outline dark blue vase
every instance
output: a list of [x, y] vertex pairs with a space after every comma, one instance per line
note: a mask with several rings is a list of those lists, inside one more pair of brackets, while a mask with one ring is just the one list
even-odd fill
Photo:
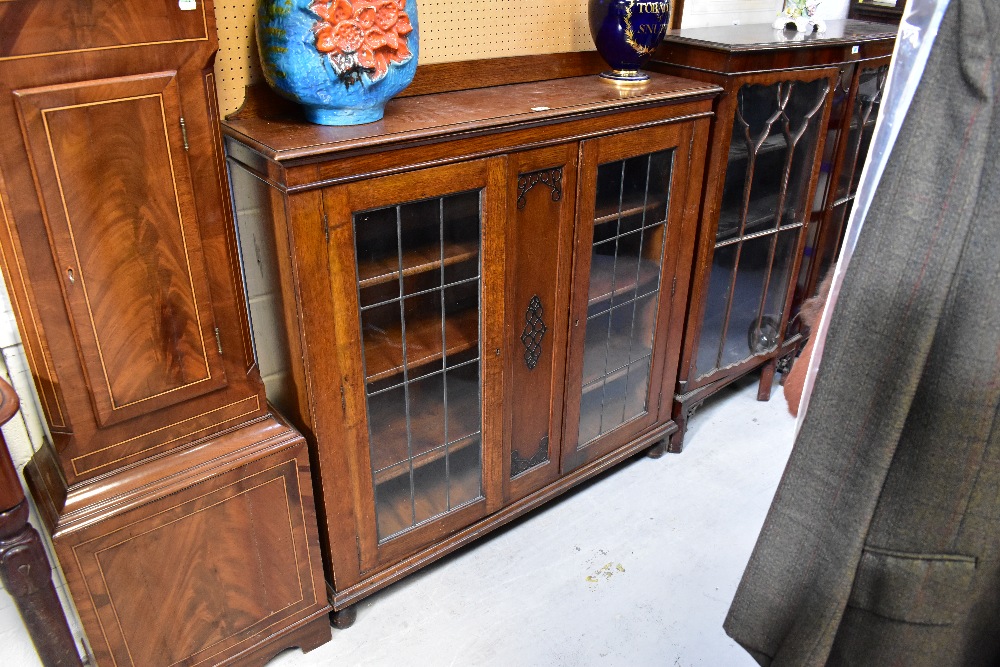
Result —
[[642, 2], [634, 0], [589, 0], [588, 13], [591, 34], [600, 55], [612, 68], [611, 72], [601, 73], [602, 77], [620, 81], [644, 81], [649, 76], [639, 72], [639, 68], [647, 61], [661, 41], [669, 25], [669, 0]]
[[376, 121], [382, 119], [386, 102], [405, 88], [413, 80], [418, 60], [418, 33], [416, 0], [258, 0], [256, 30], [264, 76], [271, 87], [281, 95], [303, 105], [307, 119], [311, 122], [327, 125], [350, 125]]

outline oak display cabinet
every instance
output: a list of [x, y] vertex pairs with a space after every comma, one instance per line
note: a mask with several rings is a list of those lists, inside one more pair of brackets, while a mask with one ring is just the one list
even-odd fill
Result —
[[434, 66], [415, 85], [421, 94], [391, 101], [381, 123], [336, 129], [310, 125], [259, 89], [224, 126], [253, 329], [268, 395], [308, 437], [312, 446], [335, 625], [349, 625], [355, 602], [639, 451], [653, 447], [674, 430], [669, 400], [676, 370], [714, 86], [657, 74], [644, 86], [619, 89], [595, 76], [602, 64], [589, 56], [531, 58], [554, 68], [578, 58], [566, 78], [428, 93], [421, 81], [468, 81], [474, 71], [526, 72], [510, 61]]
[[330, 637], [307, 449], [303, 437], [269, 410], [252, 351], [235, 235], [229, 211], [212, 64], [217, 46], [212, 2], [178, 3], [174, 0], [91, 0], [0, 2], [0, 124], [5, 132], [0, 151], [0, 261], [50, 436], [24, 470], [87, 637], [95, 665], [260, 664], [288, 646], [314, 647]]
[[795, 316], [802, 301], [810, 296], [836, 256], [873, 127], [895, 35], [883, 25], [847, 20], [828, 22], [827, 32], [804, 34], [773, 29], [769, 24], [671, 30], [648, 65], [650, 69], [718, 84], [725, 90], [716, 102], [686, 325], [674, 398], [673, 417], [680, 427], [670, 440], [670, 451], [681, 452], [687, 420], [704, 399], [751, 371], [761, 369], [758, 398], [767, 401], [779, 361], [785, 366], [804, 342]]

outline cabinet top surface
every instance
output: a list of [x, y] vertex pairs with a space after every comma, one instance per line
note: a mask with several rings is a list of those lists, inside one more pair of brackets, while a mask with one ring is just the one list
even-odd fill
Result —
[[794, 48], [794, 49], [857, 43], [868, 41], [891, 40], [897, 35], [894, 27], [883, 24], [848, 19], [827, 21], [827, 30], [823, 33], [798, 33], [794, 31], [774, 29], [770, 23], [764, 24], [738, 25], [679, 29], [671, 30], [663, 40], [697, 47], [734, 52]]
[[651, 72], [649, 82], [633, 86], [619, 86], [593, 75], [398, 98], [388, 102], [383, 120], [368, 124], [340, 127], [316, 125], [306, 121], [296, 106], [265, 101], [247, 105], [240, 111], [223, 122], [224, 133], [248, 145], [271, 160], [282, 161], [321, 156], [334, 156], [338, 152], [494, 130], [503, 130], [563, 121], [574, 117], [634, 106], [690, 101], [714, 96], [722, 89], [712, 84]]

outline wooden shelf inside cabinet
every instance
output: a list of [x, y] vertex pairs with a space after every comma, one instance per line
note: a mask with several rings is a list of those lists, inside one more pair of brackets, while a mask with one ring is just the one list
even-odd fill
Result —
[[479, 252], [478, 242], [450, 243], [446, 241], [443, 247], [443, 257], [441, 247], [435, 244], [409, 251], [402, 256], [402, 270], [400, 270], [400, 258], [394, 254], [381, 258], [358, 262], [359, 287], [366, 288], [399, 279], [400, 275], [406, 277], [430, 271], [455, 264], [475, 258]]
[[617, 207], [610, 207], [606, 209], [600, 209], [595, 212], [594, 225], [599, 225], [611, 222], [649, 211], [664, 210], [666, 201], [658, 200], [653, 202], [637, 203], [623, 203], [621, 210]]
[[716, 237], [718, 243], [731, 242], [741, 237], [759, 232], [768, 231], [773, 227], [779, 198], [777, 192], [751, 201], [747, 211], [746, 222], [742, 234], [739, 233], [740, 220], [738, 211], [732, 210], [725, 210], [720, 213]]
[[[442, 345], [442, 323], [440, 317], [432, 317], [407, 321], [406, 332], [406, 366], [412, 367], [440, 360], [443, 354], [452, 355], [474, 348], [479, 341], [479, 313], [471, 309], [444, 317], [444, 341]], [[364, 350], [366, 365], [366, 381], [370, 382], [387, 378], [403, 371], [403, 334], [400, 326], [390, 329], [365, 332]]]
[[610, 256], [596, 255], [592, 257], [588, 306], [592, 307], [602, 302], [614, 299], [623, 295], [631, 293], [635, 295], [642, 296], [654, 290], [659, 277], [659, 268], [658, 264], [648, 260], [639, 260], [637, 271], [631, 271], [615, 277], [615, 258]]
[[[413, 461], [414, 469], [439, 461], [443, 456], [455, 454], [473, 445], [479, 445], [481, 434], [477, 432], [469, 436], [436, 448], [422, 455], [418, 461]], [[380, 484], [409, 473], [409, 466], [397, 464], [374, 472], [373, 476], [375, 484]]]

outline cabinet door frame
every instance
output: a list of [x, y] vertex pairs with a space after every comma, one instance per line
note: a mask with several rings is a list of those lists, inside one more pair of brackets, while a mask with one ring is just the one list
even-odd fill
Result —
[[[724, 92], [716, 106], [716, 117], [711, 134], [710, 149], [691, 285], [691, 297], [688, 311], [676, 390], [678, 394], [686, 394], [719, 382], [728, 377], [737, 377], [781, 353], [789, 317], [789, 310], [806, 240], [805, 228], [809, 221], [826, 138], [825, 132], [833, 100], [834, 91], [840, 71], [837, 65], [799, 70], [778, 70], [755, 74], [726, 77]], [[808, 82], [826, 79], [828, 88], [818, 121], [819, 133], [811, 173], [804, 196], [805, 206], [801, 228], [794, 252], [779, 330], [779, 345], [769, 352], [751, 357], [739, 363], [699, 376], [695, 367], [706, 303], [705, 295], [709, 285], [731, 138], [739, 88], [748, 85], [768, 86], [783, 81]]]
[[[556, 480], [559, 476], [569, 309], [569, 282], [571, 265], [579, 148], [577, 141], [544, 148], [514, 153], [508, 157], [507, 198], [508, 205], [506, 275], [507, 303], [505, 383], [505, 432], [503, 458], [504, 501], [509, 504]], [[519, 238], [526, 231], [530, 231], [553, 206], [559, 210], [556, 216], [544, 222], [551, 227], [526, 240]], [[524, 443], [530, 447], [537, 443], [536, 454], [518, 460], [526, 469], [513, 475], [515, 453]], [[538, 334], [544, 325], [544, 332], [536, 341], [538, 355], [530, 368], [525, 359], [531, 339], [522, 340], [523, 335]], [[541, 177], [551, 178], [555, 169], [561, 170], [558, 183], [546, 183]], [[544, 422], [547, 442], [539, 442], [537, 429]], [[528, 319], [533, 313], [541, 316], [533, 331]], [[539, 237], [555, 241], [554, 246], [539, 243]], [[533, 298], [540, 295], [538, 310], [532, 309]]]
[[[676, 363], [667, 358], [676, 355], [679, 342], [672, 332], [679, 332], [684, 312], [685, 289], [691, 256], [689, 248], [693, 225], [697, 217], [689, 207], [689, 200], [701, 190], [691, 187], [691, 180], [700, 185], [702, 159], [693, 155], [694, 145], [704, 146], [705, 126], [693, 122], [640, 129], [582, 141], [580, 153], [571, 301], [569, 323], [569, 360], [567, 364], [561, 457], [562, 474], [591, 462], [624, 446], [644, 432], [668, 420], [669, 409], [664, 409], [662, 391], [670, 392], [676, 371]], [[578, 449], [582, 378], [593, 237], [597, 173], [598, 165], [671, 149], [673, 153], [668, 194], [667, 217], [651, 355], [646, 411]], [[678, 277], [683, 286], [678, 294], [677, 285]], [[696, 128], [700, 140], [696, 142]]]
[[[332, 433], [316, 433], [321, 457], [323, 448], [346, 446], [354, 466], [350, 476], [355, 507], [360, 574], [383, 568], [487, 515], [502, 505], [501, 467], [502, 437], [502, 363], [504, 250], [503, 245], [505, 158], [498, 157], [427, 168], [329, 187], [322, 191], [325, 224], [329, 232], [326, 251], [330, 269], [332, 296], [324, 306], [335, 331], [342, 406], [348, 426], [343, 443]], [[480, 374], [482, 390], [482, 498], [416, 526], [379, 544], [370, 451], [358, 298], [353, 217], [355, 212], [466, 191], [481, 190]]]

